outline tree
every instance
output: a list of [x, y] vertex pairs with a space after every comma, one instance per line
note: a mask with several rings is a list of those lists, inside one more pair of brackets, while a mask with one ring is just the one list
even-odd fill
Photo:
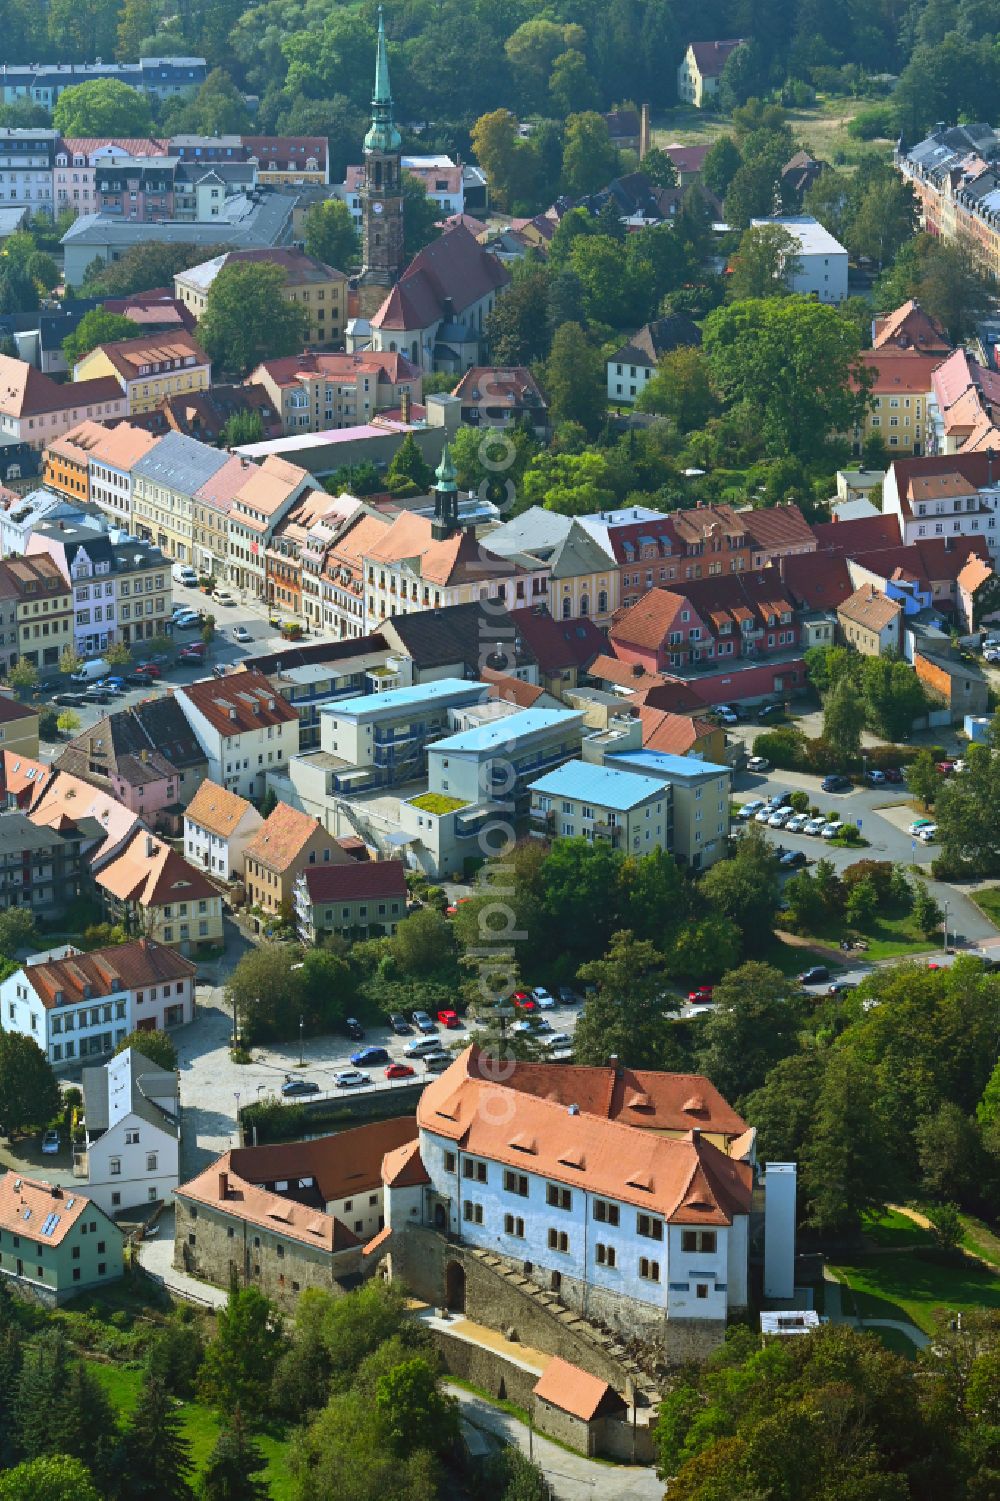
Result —
[[801, 1156], [808, 1223], [821, 1234], [836, 1235], [856, 1230], [865, 1211], [881, 1212], [896, 1183], [895, 1165], [888, 1144], [888, 1135], [882, 1121], [876, 1080], [862, 1069], [846, 1050], [835, 1049], [827, 1064], [819, 1093], [813, 1134], [805, 1144]]
[[596, 986], [596, 994], [590, 997], [577, 1025], [574, 1040], [574, 1059], [579, 1065], [605, 1065], [613, 1055], [625, 1066], [642, 1069], [668, 1067], [673, 1056], [670, 1018], [679, 1008], [679, 1001], [667, 991], [664, 958], [648, 940], [636, 940], [629, 931], [615, 932], [605, 956], [580, 968], [580, 979]]
[[122, 82], [112, 79], [96, 79], [64, 89], [56, 101], [52, 118], [55, 129], [65, 137], [101, 137], [149, 138], [152, 131], [152, 118], [146, 98]]
[[566, 323], [556, 330], [545, 371], [544, 384], [549, 396], [552, 419], [556, 425], [566, 421], [579, 422], [591, 436], [595, 434], [604, 414], [605, 398], [604, 364], [599, 351], [591, 345], [579, 323]]
[[133, 1048], [144, 1057], [164, 1071], [173, 1072], [177, 1069], [177, 1053], [175, 1045], [171, 1037], [161, 1030], [135, 1030], [122, 1039], [115, 1048], [115, 1056], [129, 1049]]
[[500, 206], [509, 206], [513, 187], [517, 176], [517, 159], [522, 148], [519, 140], [517, 118], [509, 109], [501, 108], [481, 116], [474, 124], [471, 134], [472, 149], [476, 159], [487, 174], [493, 199]]
[[764, 96], [768, 83], [768, 59], [759, 42], [751, 38], [732, 50], [725, 63], [719, 82], [719, 105], [726, 112], [737, 110], [753, 97], [760, 98]]
[[181, 1435], [181, 1420], [174, 1401], [158, 1377], [146, 1372], [139, 1399], [124, 1430], [122, 1442], [124, 1469], [128, 1476], [128, 1496], [136, 1501], [189, 1501], [193, 1494], [188, 1479], [191, 1469], [190, 1446]]
[[226, 370], [245, 375], [263, 360], [296, 353], [303, 348], [309, 318], [304, 308], [284, 297], [286, 275], [282, 266], [264, 261], [227, 263], [211, 283], [198, 327], [199, 337], [212, 360]]
[[246, 1427], [241, 1410], [238, 1405], [234, 1410], [227, 1427], [223, 1428], [209, 1457], [199, 1485], [199, 1501], [266, 1501], [271, 1493], [266, 1483], [259, 1478], [265, 1467], [265, 1459]]
[[60, 1109], [60, 1094], [55, 1076], [45, 1056], [33, 1039], [14, 1032], [0, 1032], [0, 1119], [6, 1135], [13, 1135], [47, 1126]]
[[430, 490], [434, 477], [433, 471], [424, 458], [412, 433], [407, 433], [392, 459], [386, 474], [386, 488], [393, 492], [404, 491], [409, 494], [423, 494]]
[[[38, 289], [25, 270], [16, 265], [9, 265], [0, 272], [0, 314], [10, 314], [36, 311], [39, 306]], [[15, 344], [13, 357], [17, 357]]]
[[114, 667], [127, 667], [132, 662], [132, 653], [130, 645], [123, 641], [116, 641], [104, 650], [104, 657], [108, 664]]
[[934, 937], [941, 929], [944, 915], [942, 909], [930, 893], [923, 881], [917, 883], [913, 901], [913, 917], [920, 931], [928, 938]]
[[81, 1460], [63, 1455], [51, 1455], [25, 1462], [0, 1474], [0, 1501], [100, 1501], [100, 1496], [87, 1467]]
[[670, 156], [658, 146], [651, 146], [642, 159], [641, 170], [655, 185], [664, 188], [672, 188], [678, 186], [678, 180], [676, 168]]
[[903, 245], [910, 241], [916, 227], [916, 204], [911, 187], [894, 172], [887, 172], [869, 183], [859, 198], [847, 229], [846, 243], [851, 253], [872, 260], [881, 272], [885, 263], [892, 260]]
[[700, 1026], [698, 1065], [728, 1100], [742, 1100], [747, 1094], [762, 1087], [773, 1066], [796, 1050], [803, 1011], [786, 976], [770, 965], [751, 960], [725, 975], [713, 990], [713, 1009]]
[[741, 1101], [747, 1119], [754, 1121], [758, 1134], [758, 1155], [760, 1160], [785, 1161], [799, 1160], [804, 1143], [811, 1137], [827, 1055], [813, 1046], [780, 1058], [769, 1071], [762, 1086]]
[[230, 449], [239, 446], [263, 441], [265, 435], [262, 416], [259, 410], [242, 409], [231, 414], [227, 419], [220, 433], [219, 447]]
[[618, 152], [611, 142], [606, 123], [602, 116], [594, 112], [588, 111], [568, 116], [566, 127], [562, 171], [564, 191], [571, 197], [582, 197], [602, 187], [614, 176], [619, 164]]
[[924, 1116], [913, 1133], [924, 1192], [934, 1199], [957, 1198], [967, 1204], [979, 1194], [983, 1181], [983, 1168], [980, 1138], [975, 1118], [968, 1116], [954, 1101], [944, 1101], [934, 1112]]
[[657, 413], [671, 419], [682, 434], [702, 429], [717, 408], [711, 384], [708, 363], [702, 351], [697, 346], [682, 346], [663, 355], [651, 380], [646, 383], [636, 402], [637, 410]]
[[907, 785], [910, 791], [921, 800], [925, 809], [929, 809], [934, 803], [938, 789], [942, 785], [943, 777], [937, 769], [932, 753], [928, 750], [924, 749], [919, 751], [907, 769], [906, 776]]
[[458, 1438], [458, 1412], [456, 1400], [441, 1393], [436, 1374], [427, 1360], [419, 1356], [397, 1365], [378, 1380], [375, 1392], [375, 1405], [387, 1424], [390, 1440], [398, 1454], [403, 1457], [420, 1447], [431, 1447], [438, 1453], [446, 1452]]
[[611, 486], [611, 472], [605, 454], [589, 450], [583, 453], [554, 453], [550, 450], [536, 454], [524, 472], [521, 489], [525, 505], [537, 504], [564, 515], [586, 515], [613, 504], [614, 492]]
[[72, 645], [67, 645], [61, 652], [59, 660], [59, 671], [66, 676], [79, 672], [83, 664], [83, 659]]
[[875, 303], [878, 310], [889, 311], [912, 297], [919, 301], [924, 309], [944, 326], [953, 343], [959, 344], [970, 335], [990, 304], [991, 295], [988, 287], [963, 246], [927, 233], [921, 233], [903, 243], [891, 268], [876, 282]]
[[852, 680], [844, 677], [834, 685], [824, 702], [823, 729], [822, 738], [830, 747], [839, 764], [843, 764], [858, 755], [865, 721], [865, 711], [860, 695]]
[[451, 928], [446, 918], [432, 908], [424, 907], [401, 919], [390, 942], [390, 951], [397, 966], [405, 975], [431, 975], [453, 960], [455, 945]]
[[275, 1367], [283, 1351], [284, 1341], [280, 1321], [271, 1302], [255, 1287], [241, 1287], [233, 1280], [226, 1306], [218, 1311], [215, 1335], [206, 1348], [198, 1386], [205, 1401], [221, 1412], [230, 1412], [238, 1406], [245, 1411], [260, 1414], [265, 1412]]
[[706, 187], [718, 197], [724, 198], [732, 180], [742, 164], [742, 158], [738, 147], [730, 135], [722, 135], [713, 142], [706, 155], [702, 171], [702, 179]]
[[487, 318], [485, 329], [492, 357], [500, 365], [528, 364], [545, 356], [549, 345], [547, 322], [549, 276], [543, 267], [532, 267], [525, 274], [518, 276]]
[[120, 260], [107, 264], [98, 260], [88, 267], [84, 280], [85, 295], [119, 297], [152, 287], [170, 285], [175, 275], [211, 257], [216, 253], [216, 248], [201, 245], [166, 243], [153, 240], [143, 240], [125, 250]]
[[429, 197], [425, 184], [422, 179], [404, 170], [401, 183], [403, 207], [404, 257], [408, 261], [439, 235], [438, 222], [442, 212], [436, 200]]
[[732, 228], [746, 229], [754, 217], [765, 218], [775, 212], [780, 176], [780, 166], [771, 156], [752, 161], [745, 161], [734, 174], [726, 192], [724, 205], [726, 221]]
[[752, 824], [740, 838], [735, 857], [717, 862], [707, 871], [701, 883], [702, 895], [713, 911], [732, 920], [741, 931], [746, 952], [751, 954], [762, 950], [770, 943], [779, 896], [778, 866], [774, 848], [758, 826]]
[[972, 744], [967, 748], [965, 772], [943, 781], [936, 795], [935, 814], [941, 851], [940, 860], [952, 874], [992, 875], [1000, 871], [1000, 754], [984, 746]]
[[26, 273], [35, 284], [44, 292], [50, 292], [57, 287], [61, 279], [61, 272], [52, 257], [45, 252], [37, 251], [29, 257], [26, 267]]
[[788, 293], [791, 281], [801, 271], [800, 242], [780, 224], [768, 224], [748, 227], [742, 235], [738, 252], [733, 263], [728, 292], [731, 302], [749, 298], [761, 298]]
[[865, 708], [866, 724], [871, 731], [893, 742], [904, 742], [909, 739], [914, 719], [926, 712], [927, 701], [922, 684], [909, 664], [891, 655], [864, 657], [859, 664], [859, 684]]
[[306, 252], [328, 266], [340, 269], [351, 268], [358, 264], [360, 249], [359, 237], [350, 210], [342, 199], [332, 198], [313, 203], [306, 212], [303, 223]]
[[199, 1323], [190, 1304], [180, 1304], [161, 1324], [149, 1348], [146, 1363], [148, 1368], [174, 1397], [189, 1398], [195, 1395], [197, 1379], [204, 1353], [204, 1344]]
[[865, 930], [871, 927], [877, 915], [879, 907], [879, 896], [875, 886], [871, 879], [867, 878], [853, 884], [850, 889], [845, 909], [845, 915], [848, 923], [857, 928]]
[[234, 1028], [240, 1036], [250, 1041], [266, 1038], [287, 1038], [296, 1034], [302, 1006], [301, 951], [297, 944], [266, 944], [245, 952], [228, 978], [226, 989], [227, 1002], [234, 1010]]
[[9, 686], [15, 690], [19, 697], [23, 697], [32, 692], [37, 686], [39, 681], [37, 668], [23, 655], [8, 672], [7, 679]]
[[956, 1204], [949, 1202], [930, 1207], [929, 1212], [935, 1243], [940, 1251], [955, 1252], [963, 1239], [964, 1228]]
[[20, 951], [36, 946], [38, 939], [38, 931], [34, 916], [30, 911], [22, 907], [12, 907], [0, 912], [0, 955], [12, 960]]
[[95, 308], [87, 312], [73, 331], [63, 341], [63, 353], [70, 370], [87, 354], [101, 345], [140, 337], [143, 331], [135, 321], [123, 315], [108, 312], [102, 308]]
[[182, 119], [178, 128], [189, 133], [213, 136], [244, 134], [251, 126], [250, 116], [243, 98], [227, 72], [220, 67], [210, 71], [193, 98], [185, 104]]
[[304, 957], [300, 973], [302, 994], [303, 1015], [310, 1030], [322, 1032], [336, 1028], [352, 1010], [357, 995], [358, 983], [356, 970], [340, 955], [324, 950], [309, 950]]

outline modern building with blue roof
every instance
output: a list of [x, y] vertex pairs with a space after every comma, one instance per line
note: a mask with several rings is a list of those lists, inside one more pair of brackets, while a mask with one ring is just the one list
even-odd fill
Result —
[[468, 803], [496, 801], [507, 804], [514, 815], [527, 812], [529, 782], [579, 754], [584, 730], [584, 715], [577, 711], [528, 709], [488, 721], [435, 742], [428, 750], [428, 776], [430, 790], [461, 798]]
[[457, 678], [445, 678], [422, 684], [348, 698], [324, 706], [321, 711], [320, 740], [322, 750], [342, 762], [344, 767], [334, 772], [333, 785], [337, 792], [359, 791], [406, 782], [422, 776], [426, 768], [426, 752], [430, 741], [440, 741], [452, 728], [451, 712], [484, 702], [490, 693], [489, 684]]
[[626, 727], [591, 735], [584, 743], [583, 755], [587, 761], [599, 764], [606, 770], [657, 782], [668, 789], [670, 802], [670, 843], [666, 846], [681, 863], [696, 870], [705, 869], [726, 855], [728, 847], [732, 774], [730, 767], [695, 758], [642, 749], [642, 723], [636, 719], [628, 722]]
[[726, 766], [708, 762], [700, 759], [663, 752], [640, 749], [608, 755], [606, 764], [611, 763], [652, 776], [688, 782], [698, 782], [705, 776], [729, 774], [730, 769]]
[[533, 782], [529, 789], [531, 798], [530, 829], [533, 835], [544, 838], [585, 838], [591, 841], [603, 841], [624, 852], [647, 854], [656, 848], [672, 849], [671, 788], [660, 779], [578, 760], [567, 762]]

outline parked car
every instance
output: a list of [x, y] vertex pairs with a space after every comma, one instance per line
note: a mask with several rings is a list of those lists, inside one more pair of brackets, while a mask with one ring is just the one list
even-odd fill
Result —
[[149, 679], [145, 674], [135, 670], [124, 673], [125, 682], [130, 686], [148, 686]]
[[833, 982], [828, 986], [827, 993], [830, 997], [840, 997], [858, 988], [857, 982], [842, 980]]
[[153, 662], [140, 664], [135, 668], [136, 676], [141, 678], [143, 682], [154, 681], [162, 678], [162, 672], [160, 667]]
[[391, 1060], [386, 1048], [379, 1046], [367, 1046], [356, 1051], [350, 1055], [350, 1062], [357, 1066], [369, 1066], [383, 1064], [388, 1064]]
[[798, 981], [799, 985], [808, 986], [828, 982], [830, 977], [828, 967], [821, 965], [811, 967], [799, 974]]
[[757, 773], [767, 773], [771, 768], [771, 764], [766, 758], [759, 756], [752, 756], [748, 759], [747, 766], [748, 770]]
[[713, 1000], [714, 986], [710, 984], [703, 984], [692, 989], [688, 995], [688, 1002], [692, 1004], [704, 1004], [709, 1003]]
[[65, 707], [78, 707], [85, 702], [84, 694], [77, 692], [68, 692], [54, 695], [53, 700], [54, 704]]
[[1000, 647], [986, 647], [983, 652], [984, 660], [993, 663], [1000, 662]]
[[116, 697], [124, 695], [126, 691], [125, 683], [123, 678], [119, 676], [114, 676], [101, 679], [96, 686], [102, 690]]
[[789, 806], [791, 803], [791, 791], [785, 790], [781, 792], [772, 794], [767, 800], [772, 809], [784, 806]]
[[736, 817], [742, 820], [748, 820], [760, 811], [764, 806], [763, 800], [759, 799], [752, 799], [740, 807], [737, 812]]
[[183, 662], [191, 662], [198, 665], [203, 664], [206, 654], [205, 643], [199, 642], [183, 646], [178, 653], [178, 661]]
[[437, 1036], [417, 1038], [406, 1044], [403, 1052], [405, 1058], [421, 1058], [441, 1050], [440, 1040]]
[[837, 793], [851, 790], [852, 784], [849, 778], [840, 774], [830, 774], [821, 781], [821, 790], [828, 793]]
[[569, 1033], [561, 1032], [554, 1032], [543, 1039], [543, 1044], [546, 1049], [550, 1051], [556, 1051], [572, 1047], [572, 1039]]
[[111, 703], [113, 695], [107, 691], [99, 687], [94, 687], [84, 691], [82, 698], [85, 703], [104, 705]]
[[173, 618], [173, 625], [175, 629], [187, 631], [196, 628], [200, 628], [203, 623], [203, 618], [200, 612], [190, 611]]
[[412, 1027], [406, 1019], [401, 1013], [392, 1013], [389, 1018], [389, 1023], [393, 1031], [396, 1035], [403, 1036], [411, 1035], [412, 1031]]
[[821, 834], [824, 839], [832, 840], [843, 830], [844, 826], [840, 820], [834, 820], [824, 826]]
[[546, 987], [534, 987], [532, 993], [533, 998], [540, 1009], [543, 1010], [552, 1009], [556, 1004], [553, 997]]
[[779, 858], [779, 866], [784, 869], [792, 869], [801, 867], [807, 865], [807, 857], [804, 851], [798, 850], [785, 851]]
[[320, 1092], [319, 1085], [311, 1080], [296, 1078], [287, 1078], [281, 1087], [281, 1094], [287, 1098], [316, 1094]]
[[951, 775], [954, 771], [955, 767], [955, 762], [948, 760], [944, 760], [934, 764], [936, 769], [941, 775], [946, 777]]
[[43, 1154], [49, 1155], [58, 1153], [60, 1149], [60, 1135], [58, 1130], [48, 1130], [43, 1133], [41, 1144], [41, 1150]]
[[886, 781], [891, 784], [900, 785], [904, 783], [904, 775], [902, 769], [898, 768], [885, 768], [885, 775]]
[[450, 1030], [459, 1029], [462, 1027], [462, 1023], [456, 1012], [452, 1009], [442, 1009], [437, 1012], [437, 1020], [439, 1024]]
[[804, 833], [810, 835], [821, 835], [826, 825], [826, 820], [822, 817], [810, 818], [803, 829]]
[[792, 815], [791, 811], [787, 808], [781, 807], [771, 813], [767, 821], [769, 827], [776, 829], [783, 828]]
[[575, 1005], [580, 1003], [580, 996], [570, 987], [558, 987], [556, 994], [560, 1003], [564, 1005]]
[[925, 844], [930, 844], [936, 842], [937, 836], [937, 828], [936, 824], [931, 824], [921, 829], [918, 833], [917, 837]]
[[514, 993], [512, 998], [515, 1009], [521, 1012], [530, 1013], [539, 1011], [538, 1005], [533, 996], [526, 992], [522, 991], [518, 991]]
[[410, 1065], [399, 1061], [389, 1064], [385, 1069], [384, 1074], [386, 1079], [390, 1080], [408, 1078], [416, 1076], [416, 1070]]
[[760, 708], [757, 714], [757, 721], [760, 723], [768, 723], [781, 716], [784, 712], [783, 705], [771, 703], [772, 704], [766, 704]]
[[887, 779], [884, 771], [877, 768], [872, 768], [867, 771], [866, 776], [867, 781], [873, 786], [883, 785]]
[[237, 602], [235, 597], [229, 590], [216, 590], [211, 596], [213, 603], [225, 606], [235, 606]]
[[739, 722], [739, 717], [729, 705], [715, 705], [717, 706], [710, 712], [724, 724], [729, 725], [734, 725]]
[[767, 825], [777, 809], [771, 804], [767, 803], [752, 817], [755, 822], [762, 825]]
[[427, 1072], [436, 1073], [443, 1072], [454, 1060], [452, 1055], [442, 1050], [424, 1057], [424, 1067]]
[[363, 1040], [365, 1036], [365, 1031], [360, 1021], [353, 1017], [349, 1017], [345, 1019], [344, 1028], [348, 1036], [354, 1040]]
[[232, 636], [234, 640], [239, 643], [248, 643], [252, 641], [252, 636], [248, 629], [242, 625], [238, 625], [233, 628]]
[[908, 827], [907, 832], [912, 836], [918, 836], [922, 829], [932, 826], [934, 820], [924, 817], [913, 820]]
[[427, 1012], [422, 1010], [415, 1010], [412, 1014], [411, 1018], [414, 1024], [421, 1033], [426, 1034], [430, 1034], [436, 1032], [436, 1025]]
[[787, 832], [796, 833], [802, 832], [805, 826], [809, 821], [809, 815], [806, 813], [797, 813], [787, 820], [785, 827]]
[[371, 1076], [355, 1068], [338, 1072], [334, 1076], [334, 1085], [338, 1088], [347, 1088], [360, 1087], [372, 1083]]

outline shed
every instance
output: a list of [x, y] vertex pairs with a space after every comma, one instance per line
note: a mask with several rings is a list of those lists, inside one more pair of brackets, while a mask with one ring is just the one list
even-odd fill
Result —
[[605, 1450], [605, 1429], [609, 1420], [620, 1420], [628, 1410], [625, 1401], [608, 1383], [557, 1357], [553, 1357], [533, 1389], [535, 1425], [538, 1429], [589, 1457]]

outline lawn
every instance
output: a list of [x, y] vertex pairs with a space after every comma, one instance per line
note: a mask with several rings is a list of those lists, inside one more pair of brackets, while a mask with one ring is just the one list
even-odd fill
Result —
[[919, 1245], [929, 1246], [933, 1244], [932, 1233], [918, 1225], [908, 1216], [896, 1210], [888, 1210], [879, 1217], [866, 1216], [863, 1223], [863, 1231], [866, 1238], [881, 1248], [904, 1248]]
[[[180, 1404], [183, 1437], [189, 1442], [196, 1474], [200, 1474], [216, 1442], [220, 1429], [219, 1421], [210, 1410], [197, 1402], [184, 1402]], [[121, 1417], [128, 1416], [138, 1399], [142, 1376], [140, 1369], [87, 1360], [88, 1367], [101, 1383], [110, 1398], [115, 1412]], [[261, 1476], [273, 1501], [291, 1501], [293, 1494], [293, 1482], [288, 1463], [288, 1442], [263, 1433], [255, 1440], [268, 1463]]]
[[[808, 109], [791, 109], [786, 111], [786, 117], [795, 138], [814, 155], [831, 162], [839, 151], [853, 152], [864, 144], [879, 146], [882, 142], [862, 143], [855, 141], [848, 135], [846, 127], [858, 112], [869, 105], [872, 101], [839, 97], [829, 98], [821, 96], [816, 105]], [[662, 147], [675, 141], [685, 145], [709, 143], [732, 130], [731, 122], [724, 117], [699, 111], [691, 107], [678, 106], [666, 112], [655, 125], [652, 134], [654, 144]], [[884, 142], [887, 156], [891, 143]]]
[[[867, 1319], [908, 1320], [930, 1335], [935, 1331], [934, 1315], [938, 1311], [962, 1311], [986, 1306], [1000, 1308], [1000, 1277], [971, 1262], [957, 1263], [941, 1261], [918, 1254], [857, 1256], [849, 1263], [832, 1267], [832, 1271], [850, 1289], [858, 1316]], [[842, 1295], [845, 1311], [850, 1311], [851, 1295], [845, 1290]]]
[[971, 899], [990, 921], [1000, 928], [1000, 886], [993, 886], [984, 889], [971, 891], [968, 893]]
[[1000, 1271], [1000, 1237], [979, 1219], [967, 1214], [960, 1215], [963, 1231], [961, 1242], [963, 1247], [988, 1261]]
[[[859, 956], [863, 961], [872, 962], [879, 960], [933, 952], [938, 946], [934, 939], [928, 939], [920, 930], [910, 912], [890, 916], [881, 911], [873, 926], [862, 934], [869, 948]], [[854, 931], [843, 917], [830, 920], [819, 929], [802, 936], [811, 941], [836, 948], [844, 935]]]
[[788, 977], [794, 977], [815, 963], [822, 962], [830, 969], [831, 975], [835, 976], [838, 966], [823, 953], [816, 952], [806, 943], [801, 946], [788, 944], [774, 934], [772, 941], [761, 956], [762, 960], [780, 971]]

